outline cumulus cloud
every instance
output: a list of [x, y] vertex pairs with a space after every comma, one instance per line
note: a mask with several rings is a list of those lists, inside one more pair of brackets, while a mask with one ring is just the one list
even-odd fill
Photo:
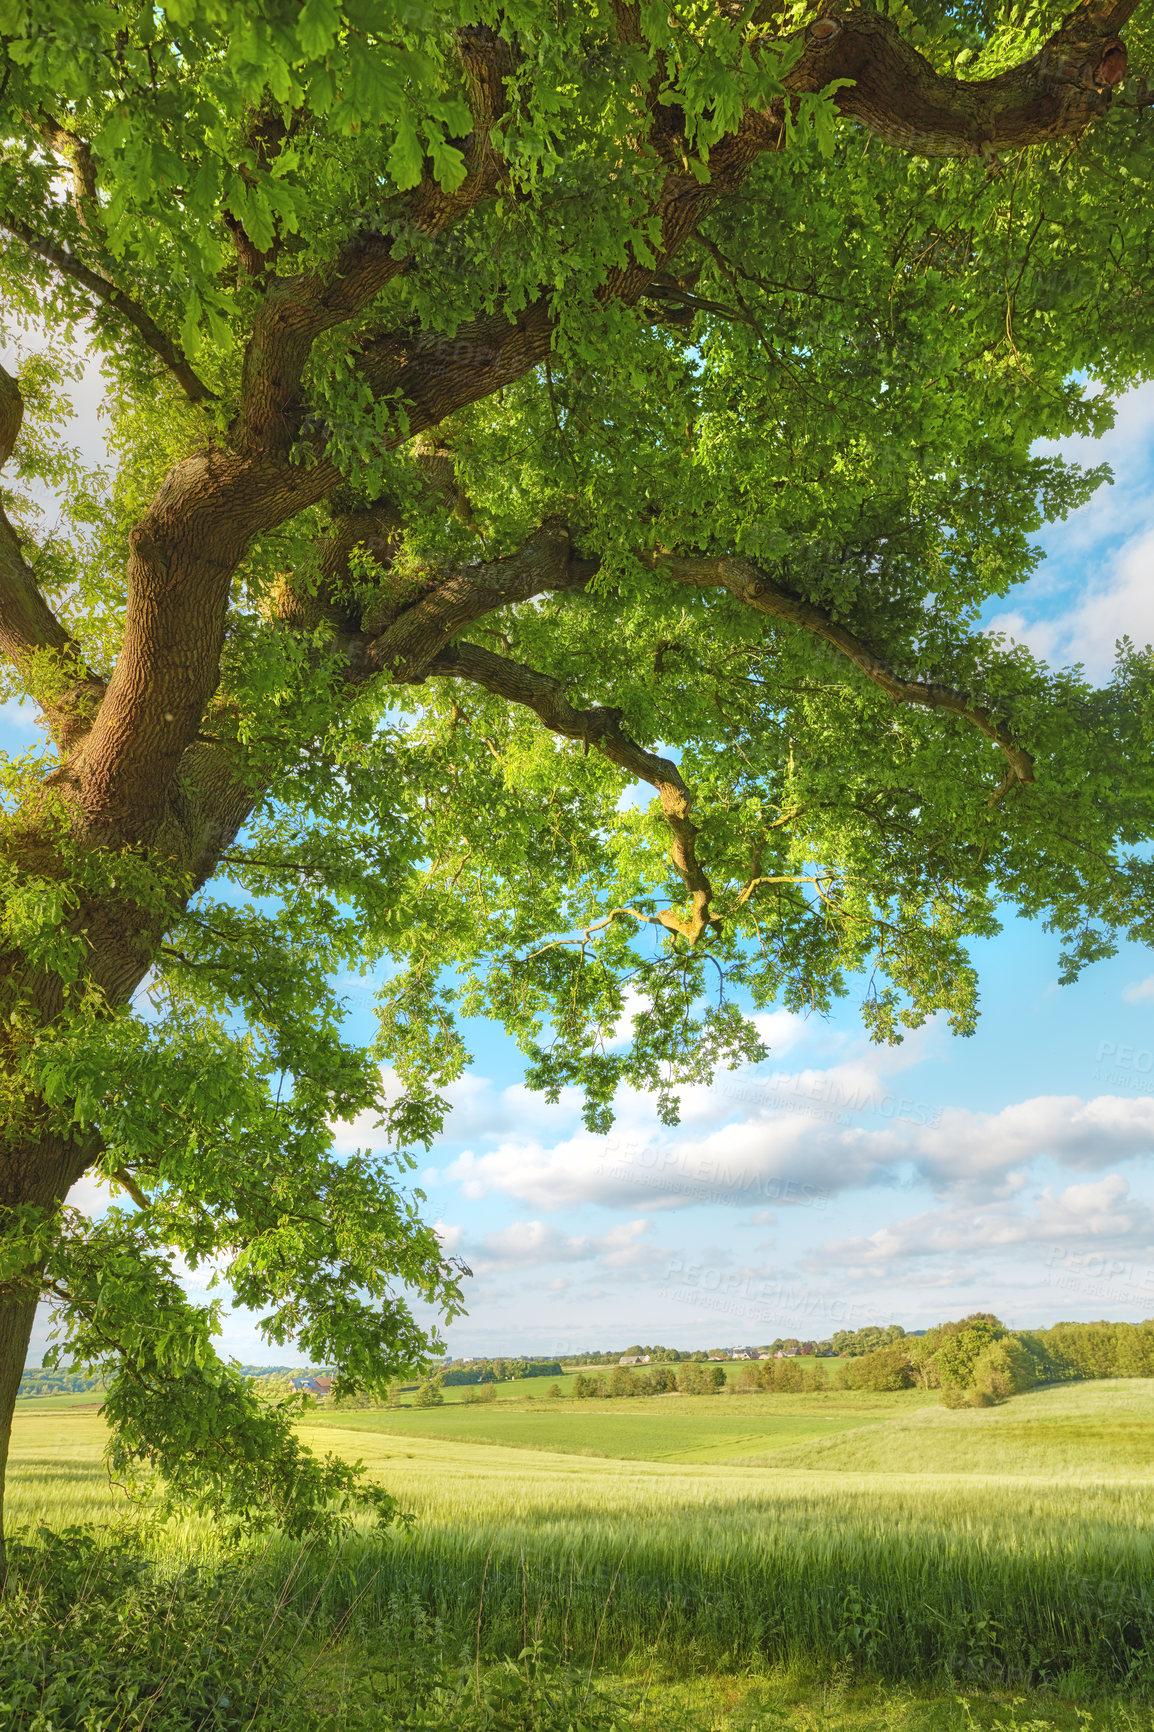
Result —
[[964, 1186], [1001, 1177], [1010, 1180], [1014, 1170], [1045, 1154], [1064, 1165], [1093, 1170], [1148, 1153], [1154, 1148], [1154, 1098], [1102, 1096], [1086, 1101], [1076, 1096], [1041, 1096], [1011, 1105], [994, 1114], [978, 1114], [959, 1108], [946, 1109], [936, 1126], [919, 1132], [912, 1155], [921, 1174], [942, 1186]]
[[[1062, 522], [1055, 554], [1018, 593], [1017, 607], [992, 618], [988, 627], [1024, 643], [1040, 658], [1061, 663], [1082, 662], [1093, 679], [1109, 672], [1117, 639], [1128, 635], [1140, 646], [1154, 640], [1154, 492], [1150, 485], [1151, 454], [1154, 447], [1154, 385], [1147, 383], [1119, 399], [1113, 429], [1098, 439], [1076, 438], [1039, 444], [1038, 451], [1056, 453], [1088, 466], [1108, 462], [1115, 478]], [[1074, 598], [1062, 604], [1062, 590]]]
[[1123, 989], [1122, 996], [1124, 1001], [1133, 1004], [1144, 1003], [1154, 999], [1154, 975], [1150, 975], [1140, 981], [1129, 984]]
[[457, 1184], [472, 1202], [494, 1194], [515, 1198], [543, 1213], [589, 1205], [657, 1211], [714, 1203], [746, 1207], [819, 1207], [845, 1190], [920, 1178], [942, 1192], [1012, 1196], [1024, 1187], [1026, 1169], [1040, 1156], [1092, 1172], [1147, 1153], [1154, 1147], [1154, 1098], [1040, 1096], [988, 1114], [961, 1108], [932, 1109], [892, 1091], [879, 1092], [874, 1077], [862, 1067], [846, 1066], [834, 1071], [773, 1078], [734, 1104], [743, 1114], [722, 1124], [691, 1123], [673, 1132], [634, 1119], [632, 1127], [599, 1138], [581, 1130], [551, 1143], [534, 1136], [501, 1137], [489, 1150], [466, 1149], [437, 1175], [441, 1182]]
[[607, 1270], [636, 1270], [665, 1261], [665, 1254], [645, 1241], [651, 1223], [642, 1218], [620, 1223], [602, 1235], [567, 1236], [540, 1220], [517, 1221], [485, 1236], [477, 1253], [471, 1256], [470, 1263], [476, 1274], [541, 1267], [558, 1263], [594, 1263]]
[[66, 1200], [69, 1205], [94, 1220], [104, 1215], [110, 1205], [115, 1201], [122, 1208], [131, 1209], [132, 1204], [124, 1192], [114, 1196], [109, 1183], [97, 1174], [86, 1173], [71, 1187]]
[[[1140, 1250], [1154, 1244], [1154, 1210], [1131, 1193], [1128, 1181], [1116, 1172], [1091, 1182], [1070, 1185], [1055, 1195], [1051, 1186], [1044, 1189], [1030, 1202], [1007, 1200], [980, 1207], [968, 1207], [960, 1202], [885, 1225], [868, 1235], [828, 1241], [811, 1260], [811, 1266], [827, 1273], [832, 1262], [838, 1264], [850, 1281], [879, 1275], [894, 1279], [929, 1260], [966, 1258], [971, 1272], [985, 1254], [1006, 1252], [1014, 1248], [1060, 1247], [1072, 1251], [1107, 1245], [1114, 1249]], [[947, 1278], [954, 1281], [957, 1272], [952, 1265]]]

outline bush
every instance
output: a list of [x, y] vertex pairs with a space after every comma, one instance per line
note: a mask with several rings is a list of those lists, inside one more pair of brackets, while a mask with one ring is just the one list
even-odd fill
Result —
[[678, 1378], [678, 1387], [683, 1394], [716, 1394], [726, 1385], [726, 1373], [723, 1365], [714, 1363], [693, 1363], [683, 1367]]
[[421, 1408], [428, 1408], [444, 1404], [444, 1395], [440, 1380], [436, 1378], [426, 1378], [419, 1385], [414, 1395], [413, 1406]]
[[845, 1387], [864, 1391], [887, 1392], [910, 1388], [915, 1384], [916, 1378], [908, 1349], [899, 1344], [873, 1350], [859, 1357], [849, 1359], [844, 1365], [842, 1374]]
[[975, 1367], [985, 1349], [1008, 1333], [1000, 1320], [990, 1314], [978, 1313], [964, 1319], [960, 1325], [944, 1325], [942, 1333], [945, 1338], [937, 1352], [934, 1361], [942, 1390], [952, 1387], [967, 1390], [973, 1388]]
[[991, 1405], [1035, 1387], [1043, 1380], [1044, 1367], [1018, 1336], [1010, 1334], [988, 1345], [975, 1361], [970, 1394], [971, 1405]]
[[128, 1732], [146, 1723], [149, 1732], [232, 1732], [235, 1728], [287, 1726], [284, 1655], [276, 1652], [282, 1631], [289, 1638], [296, 1632], [279, 1621], [274, 1593], [229, 1573], [188, 1570], [167, 1577], [142, 1557], [138, 1537], [125, 1530], [108, 1550], [89, 1529], [73, 1527], [55, 1535], [42, 1528], [34, 1543], [8, 1542], [9, 1577], [0, 1608], [0, 1670], [3, 1726], [23, 1732]]

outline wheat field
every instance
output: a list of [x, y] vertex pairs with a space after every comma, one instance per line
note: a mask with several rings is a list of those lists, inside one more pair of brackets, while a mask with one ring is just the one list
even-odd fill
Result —
[[[277, 1570], [299, 1608], [365, 1634], [412, 1614], [498, 1650], [516, 1650], [532, 1636], [574, 1655], [622, 1665], [636, 1652], [658, 1652], [675, 1667], [835, 1664], [894, 1679], [1133, 1687], [1148, 1674], [1154, 1639], [1154, 1384], [1127, 1381], [1041, 1391], [992, 1410], [955, 1413], [915, 1402], [862, 1413], [859, 1426], [799, 1439], [815, 1397], [766, 1397], [764, 1417], [746, 1408], [731, 1449], [752, 1459], [692, 1461], [626, 1459], [588, 1452], [593, 1421], [569, 1409], [576, 1448], [561, 1450], [484, 1441], [484, 1413], [475, 1438], [434, 1434], [439, 1414], [317, 1414], [301, 1429], [310, 1445], [362, 1461], [415, 1518], [411, 1531], [352, 1532], [334, 1555], [266, 1548], [261, 1566]], [[139, 1519], [101, 1468], [102, 1422], [92, 1409], [52, 1412], [20, 1414], [14, 1432], [9, 1519], [19, 1527]], [[694, 1422], [717, 1428], [717, 1399], [688, 1398], [653, 1428], [653, 1449], [691, 1438]], [[155, 1541], [175, 1560], [212, 1552], [208, 1523], [169, 1524]], [[604, 1411], [602, 1448], [618, 1423], [649, 1424], [634, 1414]]]

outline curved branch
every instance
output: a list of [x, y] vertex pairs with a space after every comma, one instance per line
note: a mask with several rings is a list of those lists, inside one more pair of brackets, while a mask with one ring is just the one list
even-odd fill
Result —
[[[300, 383], [316, 336], [354, 316], [412, 258], [405, 236], [436, 237], [498, 189], [501, 172], [485, 130], [483, 105], [505, 100], [500, 58], [510, 50], [490, 33], [473, 32], [464, 51], [490, 67], [490, 75], [474, 78], [475, 131], [467, 145], [467, 179], [454, 194], [446, 194], [429, 175], [413, 193], [398, 196], [323, 271], [274, 281], [258, 317], [245, 362], [239, 420], [229, 449], [195, 453], [171, 473], [133, 537], [124, 644], [87, 758], [81, 799], [89, 820], [112, 833], [136, 837], [152, 819], [216, 683], [230, 577], [252, 538], [328, 495], [341, 479], [315, 429], [313, 465], [292, 462], [293, 446], [308, 429]], [[1137, 0], [1079, 8], [1038, 55], [995, 79], [968, 83], [939, 76], [885, 17], [863, 8], [819, 18], [806, 30], [803, 53], [785, 80], [788, 94], [817, 93], [839, 78], [853, 80], [833, 97], [840, 111], [901, 148], [925, 154], [978, 155], [1079, 134], [1104, 109], [1125, 69], [1125, 51], [1116, 36]], [[531, 371], [548, 356], [557, 324], [545, 292], [511, 319], [502, 308], [446, 335], [407, 327], [364, 338], [359, 373], [379, 399], [394, 394], [403, 408], [383, 442], [392, 448]], [[682, 157], [677, 113], [655, 105], [649, 143], [666, 168], [650, 209], [637, 214], [638, 232], [657, 231], [648, 265], [633, 259], [608, 271], [592, 298], [634, 306], [716, 201], [733, 193], [758, 155], [781, 147], [786, 135], [785, 104], [746, 112], [733, 132], [713, 145], [704, 184]], [[895, 678], [881, 665], [869, 672], [902, 700], [955, 709], [1016, 757], [1021, 780], [1031, 773], [1025, 756], [980, 707]], [[176, 655], [182, 678], [161, 702], [159, 667]]]
[[843, 117], [854, 119], [891, 145], [926, 156], [987, 156], [1077, 134], [1109, 106], [1113, 90], [1126, 74], [1126, 50], [1116, 34], [1137, 8], [1137, 0], [1119, 0], [1106, 4], [1084, 4], [1074, 11], [1036, 55], [992, 78], [966, 81], [938, 74], [886, 15], [863, 7], [829, 12], [808, 27], [806, 55], [784, 82], [789, 90], [812, 91], [840, 77], [854, 81], [832, 97]]
[[[103, 685], [83, 667], [79, 646], [50, 608], [24, 555], [18, 533], [4, 510], [0, 506], [0, 651], [16, 666], [40, 705], [56, 742], [64, 749], [70, 748], [90, 724], [91, 713], [103, 692]], [[23, 401], [17, 380], [0, 365], [0, 466], [10, 457], [23, 419]]]
[[103, 304], [109, 306], [129, 323], [176, 380], [190, 401], [197, 403], [216, 400], [215, 395], [196, 373], [182, 351], [139, 303], [104, 275], [92, 269], [56, 243], [36, 234], [29, 226], [8, 211], [0, 214], [0, 225], [62, 275], [79, 284]]
[[680, 558], [672, 554], [661, 553], [644, 556], [645, 564], [667, 571], [676, 581], [699, 588], [723, 589], [755, 611], [798, 626], [837, 649], [896, 703], [910, 703], [958, 715], [997, 745], [1004, 754], [1014, 780], [1023, 784], [1035, 781], [1033, 758], [1015, 739], [1009, 728], [968, 695], [945, 686], [901, 677], [857, 637], [815, 605], [793, 595], [773, 582], [752, 560], [734, 556]]
[[300, 435], [300, 386], [314, 341], [324, 332], [353, 318], [383, 287], [410, 267], [412, 243], [444, 235], [468, 212], [495, 194], [503, 168], [489, 137], [505, 106], [505, 80], [514, 65], [509, 43], [485, 26], [458, 29], [454, 41], [462, 68], [474, 130], [460, 145], [465, 161], [466, 176], [454, 192], [445, 192], [429, 166], [414, 191], [392, 197], [384, 210], [367, 214], [364, 230], [348, 241], [325, 267], [273, 282], [258, 313], [245, 357], [241, 389], [241, 410], [234, 437], [239, 448], [248, 450], [289, 449]]
[[[427, 668], [430, 675], [467, 680], [507, 700], [531, 708], [550, 730], [598, 749], [607, 759], [656, 788], [673, 839], [671, 857], [691, 899], [692, 915], [686, 920], [667, 910], [651, 918], [694, 945], [707, 930], [720, 931], [721, 921], [711, 913], [712, 887], [696, 856], [697, 827], [692, 822], [693, 799], [675, 764], [638, 746], [623, 730], [619, 711], [601, 707], [578, 711], [569, 701], [560, 680], [469, 643], [447, 645]], [[649, 918], [623, 909], [637, 919]]]
[[91, 148], [87, 141], [67, 128], [51, 113], [41, 107], [32, 118], [32, 123], [50, 149], [69, 163], [73, 175], [72, 204], [81, 228], [93, 238], [100, 224], [96, 170]]

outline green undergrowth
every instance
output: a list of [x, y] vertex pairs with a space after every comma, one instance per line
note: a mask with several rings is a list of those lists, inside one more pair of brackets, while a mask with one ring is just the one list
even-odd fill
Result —
[[[677, 1652], [650, 1641], [608, 1666], [583, 1644], [554, 1645], [546, 1638], [544, 1617], [525, 1590], [518, 1622], [492, 1622], [486, 1600], [460, 1606], [464, 1616], [448, 1621], [402, 1594], [370, 1607], [364, 1595], [335, 1617], [316, 1594], [302, 1607], [294, 1591], [324, 1555], [299, 1551], [292, 1562], [268, 1549], [197, 1567], [164, 1568], [152, 1553], [159, 1536], [144, 1523], [131, 1527], [40, 1532], [11, 1546], [8, 1592], [0, 1603], [0, 1732], [366, 1732], [772, 1732], [1127, 1732], [1150, 1732], [1154, 1719], [1142, 1689], [1121, 1696], [1087, 1696], [1084, 1679], [1070, 1671], [1049, 1692], [1010, 1690], [941, 1675], [932, 1688], [883, 1681], [855, 1661], [708, 1668], [693, 1651]], [[613, 1617], [609, 1595], [600, 1609], [602, 1634]]]

